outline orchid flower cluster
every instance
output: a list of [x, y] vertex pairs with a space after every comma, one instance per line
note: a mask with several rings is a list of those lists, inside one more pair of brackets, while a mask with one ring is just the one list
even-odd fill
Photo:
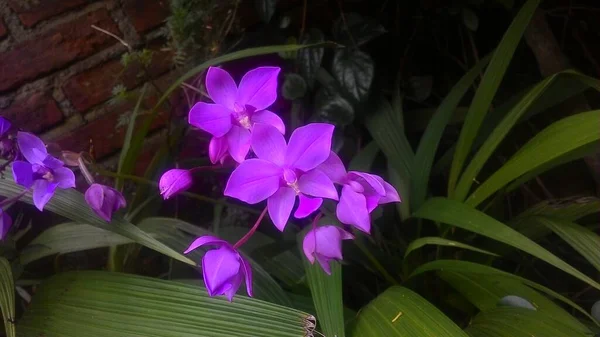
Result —
[[[334, 126], [326, 123], [311, 123], [293, 130], [287, 143], [284, 136], [286, 132], [285, 124], [279, 116], [268, 109], [277, 99], [279, 67], [261, 67], [251, 70], [243, 76], [238, 86], [228, 72], [213, 66], [207, 70], [205, 86], [209, 96], [214, 103], [198, 102], [190, 109], [188, 121], [191, 125], [212, 135], [209, 145], [209, 159], [215, 164], [233, 160], [236, 166], [227, 181], [223, 194], [249, 204], [256, 204], [266, 200], [266, 207], [259, 219], [248, 233], [234, 245], [213, 236], [203, 236], [193, 241], [184, 254], [205, 245], [216, 246], [217, 250], [209, 250], [202, 259], [203, 278], [210, 296], [225, 295], [230, 302], [241, 284], [245, 282], [248, 295], [252, 297], [252, 275], [250, 264], [237, 250], [255, 231], [266, 212], [278, 230], [283, 231], [291, 216], [297, 219], [307, 218], [316, 213], [326, 199], [337, 201], [336, 216], [346, 229], [330, 224], [317, 227], [318, 214], [313, 221], [313, 228], [304, 236], [303, 251], [310, 263], [318, 262], [326, 273], [331, 274], [330, 260], [342, 260], [342, 240], [355, 239], [347, 227], [353, 227], [369, 235], [371, 227], [370, 215], [378, 205], [401, 201], [396, 189], [380, 177], [366, 172], [347, 171], [339, 157], [331, 149]], [[192, 184], [192, 170], [172, 169], [160, 178], [159, 186], [162, 196], [166, 199], [189, 188]]]
[[[31, 192], [34, 205], [41, 211], [54, 195], [57, 189], [67, 189], [75, 187], [75, 176], [72, 170], [66, 166], [65, 162], [48, 153], [47, 147], [41, 139], [30, 133], [21, 131], [11, 132], [12, 124], [6, 119], [0, 116], [0, 155], [6, 162], [2, 167], [11, 164], [14, 181], [19, 185], [25, 188], [23, 192], [14, 197], [3, 200], [0, 204], [0, 240], [4, 239], [13, 223], [9, 215], [3, 209], [23, 197], [26, 193]], [[85, 194], [85, 200], [92, 210], [105, 221], [110, 222], [113, 213], [119, 209], [125, 207], [126, 203], [122, 194], [113, 188], [93, 182], [93, 178], [89, 177], [90, 185]]]

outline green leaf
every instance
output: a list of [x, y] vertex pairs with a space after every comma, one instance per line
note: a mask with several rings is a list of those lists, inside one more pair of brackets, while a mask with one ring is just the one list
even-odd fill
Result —
[[356, 154], [352, 159], [348, 165], [348, 170], [359, 171], [369, 171], [374, 161], [380, 150], [376, 142], [372, 141], [360, 150]]
[[14, 323], [15, 317], [15, 288], [11, 266], [7, 259], [3, 257], [0, 257], [0, 307], [3, 319], [3, 324], [5, 328], [6, 337], [15, 337], [16, 333]]
[[354, 120], [355, 114], [354, 108], [350, 102], [336, 91], [336, 87], [324, 86], [317, 91], [314, 100], [315, 110], [316, 114], [320, 119], [339, 126], [344, 126], [349, 124]]
[[384, 27], [375, 19], [367, 17], [364, 17], [356, 13], [344, 13], [344, 19], [341, 17], [335, 22], [332, 28], [332, 34], [335, 40], [340, 43], [347, 46], [354, 46], [352, 45], [360, 46], [387, 32]]
[[[138, 113], [139, 113], [140, 107], [145, 95], [147, 87], [147, 83], [143, 85], [135, 106], [128, 121], [128, 125], [119, 158], [117, 173], [122, 173], [123, 165], [128, 152], [135, 128], [136, 121]], [[115, 181], [115, 188], [118, 190], [122, 190], [124, 181], [122, 178], [117, 178]]]
[[[317, 72], [321, 66], [324, 53], [324, 47], [314, 47], [312, 48], [305, 48], [298, 50], [296, 60], [300, 74], [304, 77], [309, 87], [313, 88]], [[302, 38], [301, 43], [305, 45], [316, 44], [321, 43], [325, 41], [324, 34], [318, 29], [312, 28], [307, 31], [306, 35]]]
[[268, 23], [271, 19], [276, 10], [277, 0], [255, 0], [255, 6], [258, 14], [261, 19], [264, 23]]
[[465, 330], [472, 337], [529, 337], [533, 336], [540, 337], [592, 337], [591, 333], [582, 332], [577, 330], [554, 317], [529, 309], [510, 307], [505, 307], [501, 308], [497, 308], [483, 312], [476, 316]]
[[367, 98], [374, 76], [374, 62], [368, 54], [362, 52], [357, 49], [342, 48], [337, 50], [334, 55], [332, 69], [332, 75], [347, 92], [358, 102], [365, 100]]
[[298, 99], [304, 97], [307, 91], [307, 86], [306, 82], [303, 77], [294, 73], [284, 74], [284, 82], [281, 89], [282, 95], [285, 99], [289, 100], [293, 100]]
[[600, 284], [590, 278], [522, 234], [489, 216], [488, 215], [458, 201], [442, 198], [432, 198], [425, 203], [422, 207], [413, 214], [414, 217], [428, 219], [434, 221], [448, 224], [454, 226], [488, 237], [505, 244], [519, 249], [532, 255], [581, 280], [600, 290]]
[[351, 336], [370, 337], [379, 337], [384, 336], [388, 337], [423, 336], [448, 337], [467, 337], [465, 333], [437, 308], [419, 295], [408, 289], [400, 286], [393, 286], [380, 295], [365, 307], [360, 310]]
[[422, 237], [415, 240], [410, 243], [405, 252], [404, 257], [405, 258], [413, 251], [422, 247], [426, 245], [436, 245], [453, 247], [466, 249], [477, 252], [493, 256], [498, 256], [497, 254], [481, 249], [474, 247], [470, 245], [455, 241], [439, 237]]
[[487, 113], [494, 97], [523, 34], [532, 16], [539, 4], [541, 0], [528, 0], [520, 10], [504, 35], [493, 55], [482, 79], [480, 86], [476, 92], [468, 111], [460, 134], [451, 168], [448, 186], [448, 196], [454, 196], [454, 190], [465, 161], [471, 149], [472, 144]]
[[561, 156], [583, 147], [589, 147], [600, 142], [600, 129], [597, 124], [600, 119], [600, 110], [581, 113], [564, 118], [550, 125], [536, 135], [528, 142], [499, 169], [484, 182], [467, 198], [466, 203], [472, 206], [477, 206], [488, 197], [513, 180], [528, 172], [548, 163]]
[[133, 242], [132, 240], [120, 235], [91, 225], [70, 222], [61, 224], [51, 227], [40, 234], [24, 248], [20, 254], [20, 263], [24, 265], [49, 255], [57, 254], [61, 254], [103, 247], [114, 246]]
[[433, 77], [430, 75], [426, 76], [411, 76], [408, 80], [408, 86], [410, 89], [410, 97], [418, 102], [422, 102], [426, 100], [431, 94], [433, 86]]
[[178, 337], [261, 336], [304, 337], [314, 328], [314, 317], [299, 311], [239, 295], [231, 303], [222, 297], [209, 297], [204, 287], [120, 273], [95, 271], [66, 272], [52, 277], [40, 286], [30, 306], [18, 324], [19, 335], [26, 337], [42, 336], [51, 337], [136, 337], [143, 336]]

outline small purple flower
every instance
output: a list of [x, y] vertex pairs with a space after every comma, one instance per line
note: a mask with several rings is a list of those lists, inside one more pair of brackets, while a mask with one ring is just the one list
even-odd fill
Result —
[[170, 198], [172, 196], [188, 189], [192, 186], [193, 182], [193, 178], [191, 173], [189, 170], [181, 169], [171, 169], [163, 174], [160, 179], [159, 183], [159, 187], [160, 193], [165, 200]]
[[250, 264], [227, 242], [216, 237], [210, 236], [202, 236], [193, 241], [184, 253], [187, 254], [193, 250], [205, 245], [213, 245], [218, 247], [218, 249], [207, 251], [202, 260], [202, 265], [203, 277], [209, 296], [225, 295], [230, 302], [245, 278], [246, 288], [248, 296], [253, 297], [252, 286], [252, 272]]
[[112, 214], [121, 208], [126, 207], [126, 200], [120, 192], [110, 187], [103, 185], [94, 183], [85, 191], [85, 200], [94, 212], [105, 221], [110, 222], [112, 217]]
[[33, 200], [36, 207], [41, 211], [54, 194], [57, 188], [65, 189], [75, 187], [75, 177], [73, 172], [69, 169], [65, 167], [63, 162], [49, 154], [42, 140], [32, 134], [24, 132], [18, 132], [17, 137], [17, 143], [21, 154], [27, 161], [16, 160], [12, 165], [13, 175], [16, 183], [27, 188], [33, 188]]
[[188, 120], [190, 124], [207, 132], [215, 137], [211, 142], [213, 149], [211, 160], [214, 164], [221, 159], [224, 152], [228, 152], [235, 161], [242, 162], [246, 157], [250, 148], [251, 131], [254, 123], [263, 123], [272, 125], [283, 134], [285, 133], [285, 126], [281, 118], [274, 113], [265, 109], [274, 103], [277, 97], [277, 78], [280, 71], [279, 67], [261, 67], [251, 70], [244, 75], [238, 87], [227, 71], [215, 67], [210, 67], [206, 76], [206, 88], [210, 97], [215, 103], [198, 102], [190, 109]]
[[354, 236], [340, 228], [332, 225], [325, 225], [311, 230], [307, 233], [303, 241], [303, 249], [304, 253], [311, 264], [314, 264], [315, 260], [316, 259], [327, 274], [331, 275], [330, 263], [329, 265], [330, 260], [342, 260], [342, 240], [349, 240], [354, 239]]
[[337, 155], [332, 151], [327, 160], [321, 165], [317, 169], [322, 171], [334, 182], [342, 185], [342, 190], [339, 202], [336, 209], [336, 216], [342, 223], [353, 226], [366, 233], [370, 233], [371, 223], [370, 218], [370, 214], [378, 205], [393, 202], [402, 202], [395, 188], [390, 184], [386, 182], [379, 176], [367, 173], [354, 171], [346, 172], [343, 164]]
[[329, 155], [334, 126], [330, 124], [320, 123], [309, 124], [294, 130], [287, 145], [283, 136], [276, 128], [267, 124], [257, 123], [254, 127], [252, 138], [252, 149], [259, 159], [249, 159], [241, 163], [232, 173], [227, 183], [224, 194], [236, 198], [249, 204], [255, 204], [266, 199], [270, 217], [277, 228], [283, 231], [298, 196], [299, 204], [294, 214], [296, 218], [306, 217], [318, 209], [322, 203], [322, 198], [338, 200], [338, 194], [332, 181], [322, 171], [313, 169], [325, 161]]
[[12, 219], [4, 210], [0, 208], [0, 240], [3, 240], [11, 227], [13, 223], [12, 224]]

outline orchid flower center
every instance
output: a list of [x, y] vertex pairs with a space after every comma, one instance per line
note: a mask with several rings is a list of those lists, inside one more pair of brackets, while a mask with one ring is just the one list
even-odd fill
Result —
[[364, 192], [364, 188], [360, 183], [356, 181], [351, 180], [347, 182], [347, 185], [351, 187], [354, 191], [358, 193], [362, 193]]
[[298, 184], [297, 180], [297, 176], [293, 170], [286, 168], [283, 171], [283, 177], [287, 185], [292, 188], [295, 191], [296, 195], [300, 193]]
[[37, 179], [43, 179], [53, 183], [54, 180], [54, 176], [52, 170], [40, 165], [34, 165], [33, 168], [34, 174], [34, 178]]
[[241, 126], [247, 129], [251, 129], [251, 124], [250, 119], [246, 110], [244, 107], [237, 103], [234, 103], [234, 114], [235, 118]]

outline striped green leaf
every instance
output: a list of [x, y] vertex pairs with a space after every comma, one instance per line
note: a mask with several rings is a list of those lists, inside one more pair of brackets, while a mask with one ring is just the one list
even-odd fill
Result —
[[413, 251], [422, 247], [426, 245], [434, 245], [461, 248], [493, 256], [498, 256], [497, 254], [466, 244], [459, 242], [439, 237], [422, 237], [411, 242], [407, 248], [405, 252], [404, 259]]
[[14, 323], [15, 317], [15, 286], [11, 266], [7, 259], [3, 257], [0, 257], [0, 310], [2, 315], [5, 332], [7, 337], [15, 337], [16, 333]]

